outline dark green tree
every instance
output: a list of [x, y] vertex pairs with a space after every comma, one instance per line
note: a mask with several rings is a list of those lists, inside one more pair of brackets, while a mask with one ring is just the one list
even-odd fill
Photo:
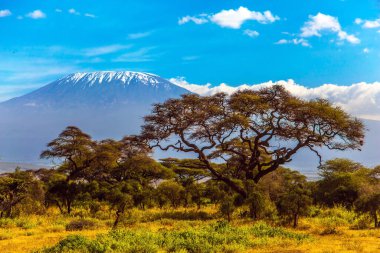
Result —
[[365, 185], [368, 179], [368, 170], [360, 164], [347, 159], [335, 159], [324, 162], [319, 168], [322, 179], [317, 182], [316, 193], [317, 202], [328, 206], [341, 205], [351, 208], [359, 197], [362, 185]]
[[283, 168], [283, 175], [284, 179], [283, 184], [282, 191], [279, 195], [276, 204], [280, 215], [284, 217], [289, 217], [288, 221], [292, 221], [294, 227], [298, 227], [299, 216], [306, 214], [309, 207], [312, 203], [311, 192], [308, 187], [308, 184], [305, 177], [296, 171], [291, 171]]
[[32, 172], [24, 171], [19, 170], [21, 169], [16, 169], [15, 172], [11, 173], [4, 174], [0, 176], [0, 217], [11, 217], [13, 213], [14, 208], [23, 201], [29, 198], [33, 201], [39, 202], [43, 196], [37, 195], [40, 193], [41, 185], [38, 181], [34, 176]]

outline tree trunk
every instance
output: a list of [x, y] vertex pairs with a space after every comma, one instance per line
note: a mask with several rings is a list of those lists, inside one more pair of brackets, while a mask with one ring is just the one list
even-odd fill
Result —
[[61, 214], [65, 213], [64, 212], [64, 211], [61, 205], [58, 200], [54, 200], [59, 209]]
[[298, 213], [295, 213], [293, 219], [293, 226], [295, 229], [298, 225]]
[[69, 200], [67, 200], [67, 213], [70, 214], [71, 212], [71, 201]]
[[113, 225], [113, 229], [116, 229], [118, 224], [120, 220], [121, 214], [122, 216], [122, 212], [121, 210], [117, 210], [116, 213], [116, 218]]
[[256, 209], [255, 208], [253, 204], [251, 205], [250, 206], [249, 210], [250, 218], [251, 218], [255, 220], [258, 218], [257, 215]]
[[12, 215], [12, 204], [7, 211], [7, 216], [9, 219]]
[[374, 215], [375, 228], [379, 227], [380, 223], [379, 225], [377, 214], [375, 210]]

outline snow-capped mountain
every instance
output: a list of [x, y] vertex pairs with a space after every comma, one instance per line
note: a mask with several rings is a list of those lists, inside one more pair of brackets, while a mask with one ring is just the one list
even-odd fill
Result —
[[47, 143], [58, 135], [67, 125], [74, 125], [79, 127], [84, 131], [90, 134], [95, 138], [120, 138], [126, 134], [138, 134], [143, 116], [150, 112], [152, 104], [164, 101], [169, 98], [173, 98], [189, 92], [185, 89], [171, 83], [165, 79], [153, 74], [127, 71], [121, 72], [103, 71], [105, 72], [76, 73], [66, 76], [28, 94], [0, 103], [0, 156], [2, 161], [27, 162], [36, 162], [41, 151], [45, 148]]
[[16, 105], [24, 107], [35, 107], [41, 110], [57, 107], [78, 107], [76, 106], [91, 107], [97, 106], [108, 107], [115, 105], [141, 103], [142, 101], [149, 102], [161, 101], [169, 97], [175, 97], [188, 91], [173, 84], [157, 75], [145, 73], [125, 71], [121, 72], [109, 71], [103, 71], [101, 72], [76, 73], [66, 76], [24, 96], [12, 99], [2, 104], [4, 106], [9, 106]]

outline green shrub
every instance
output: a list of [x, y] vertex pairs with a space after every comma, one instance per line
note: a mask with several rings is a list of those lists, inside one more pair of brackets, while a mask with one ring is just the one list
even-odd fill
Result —
[[87, 219], [77, 219], [79, 220], [74, 220], [67, 224], [66, 226], [66, 230], [69, 231], [75, 231], [84, 230], [93, 229], [97, 227], [97, 223], [95, 221]]
[[18, 227], [24, 229], [31, 229], [36, 227], [40, 225], [41, 225], [41, 221], [39, 220], [29, 218], [25, 217], [27, 218], [22, 218], [15, 220], [17, 228]]
[[68, 252], [72, 253], [76, 252], [87, 253], [95, 253], [106, 252], [105, 250], [100, 247], [101, 246], [97, 244], [82, 236], [78, 235], [69, 235], [69, 236], [62, 240], [56, 245], [50, 248], [47, 248], [39, 252], [50, 253], [55, 253]]
[[372, 223], [371, 218], [367, 215], [361, 215], [351, 224], [350, 229], [355, 229], [359, 230], [364, 229], [368, 229], [372, 226], [371, 223]]
[[189, 211], [168, 211], [162, 212], [152, 215], [149, 217], [149, 221], [153, 221], [162, 219], [183, 220], [209, 220], [213, 218], [214, 217], [210, 214], [206, 212], [202, 211], [191, 210]]
[[0, 228], [11, 228], [16, 227], [16, 223], [14, 219], [8, 218], [1, 218], [0, 221]]
[[288, 240], [294, 240], [298, 243], [310, 237], [306, 235], [291, 232], [281, 228], [274, 228], [262, 222], [257, 223], [253, 226], [234, 227], [224, 220], [204, 226], [193, 226], [187, 225], [178, 230], [160, 229], [155, 232], [146, 229], [126, 230], [115, 230], [108, 233], [100, 235], [94, 240], [90, 240], [79, 236], [67, 238], [53, 247], [41, 251], [46, 253], [63, 252], [89, 252], [93, 253], [104, 252], [124, 252], [128, 253], [137, 252], [149, 253], [158, 252], [181, 252], [198, 253], [231, 252], [241, 252], [249, 248], [258, 247], [268, 243], [267, 238], [282, 238]]
[[256, 237], [275, 237], [293, 239], [299, 241], [301, 241], [309, 238], [309, 236], [305, 234], [296, 233], [288, 231], [283, 228], [279, 227], [273, 227], [268, 225], [264, 222], [257, 222], [250, 230], [251, 233]]
[[352, 223], [355, 219], [357, 215], [354, 211], [349, 210], [344, 207], [340, 206], [335, 206], [335, 207], [322, 210], [318, 216], [318, 217], [323, 218], [325, 218], [333, 220], [341, 225], [348, 225]]
[[12, 238], [13, 236], [11, 232], [12, 231], [1, 231], [0, 234], [0, 240], [7, 240]]

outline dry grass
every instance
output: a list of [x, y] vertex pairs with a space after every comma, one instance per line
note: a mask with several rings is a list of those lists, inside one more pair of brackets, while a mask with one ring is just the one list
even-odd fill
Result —
[[[260, 238], [252, 236], [250, 240], [256, 246], [249, 248], [230, 247], [230, 252], [275, 252], [318, 252], [322, 253], [345, 252], [380, 252], [380, 229], [372, 229], [352, 230], [348, 222], [344, 221], [347, 217], [337, 221], [329, 216], [321, 216], [302, 219], [298, 229], [286, 228], [291, 233], [310, 235], [310, 239], [299, 241], [289, 238], [274, 237]], [[71, 217], [65, 217], [53, 212], [45, 216], [34, 216], [19, 218], [12, 220], [1, 220], [0, 225], [0, 253], [17, 252], [31, 252], [46, 247], [52, 246], [69, 235], [82, 235], [88, 238], [95, 239], [98, 234], [105, 234], [109, 232], [112, 219], [93, 220], [97, 225], [89, 230], [71, 231], [66, 231], [66, 225], [79, 218]], [[217, 219], [214, 206], [202, 210], [201, 219], [197, 220], [195, 209], [162, 210], [156, 209], [145, 211], [134, 210], [124, 222], [123, 229], [130, 231], [149, 231], [155, 234], [164, 229], [172, 231], [192, 229], [197, 230], [215, 223]], [[245, 231], [251, 231], [246, 229], [251, 228], [255, 223], [249, 220], [235, 219], [231, 225]], [[325, 233], [327, 228], [331, 233]]]

